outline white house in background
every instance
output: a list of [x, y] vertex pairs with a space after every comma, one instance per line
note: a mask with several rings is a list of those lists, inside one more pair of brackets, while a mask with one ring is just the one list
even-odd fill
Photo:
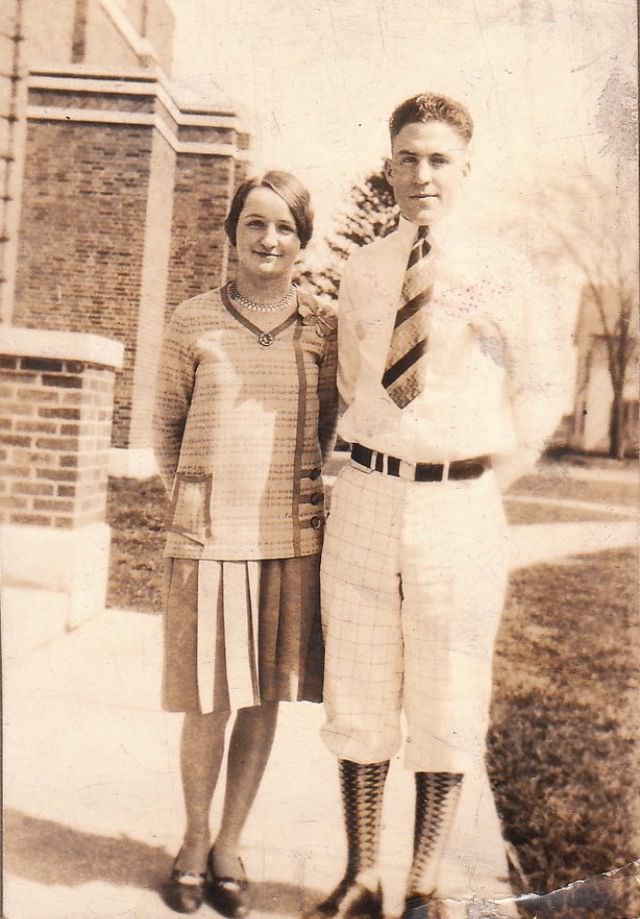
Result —
[[[588, 451], [607, 451], [609, 443], [609, 428], [613, 391], [608, 365], [608, 350], [601, 317], [592, 294], [585, 287], [581, 298], [575, 332], [577, 359], [576, 393], [570, 435], [570, 444], [575, 448]], [[630, 335], [632, 340], [623, 395], [627, 450], [638, 450], [639, 373], [638, 368], [638, 326], [637, 304], [632, 316]], [[612, 290], [604, 292], [603, 301], [608, 328], [614, 328], [619, 309], [619, 296]]]

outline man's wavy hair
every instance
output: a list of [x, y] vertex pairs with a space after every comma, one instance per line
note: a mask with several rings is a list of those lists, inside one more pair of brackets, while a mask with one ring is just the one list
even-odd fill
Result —
[[442, 121], [447, 123], [459, 133], [467, 143], [471, 140], [474, 128], [472, 119], [466, 107], [460, 103], [446, 96], [432, 93], [422, 93], [408, 99], [401, 103], [393, 112], [389, 120], [390, 137], [392, 142], [397, 135], [407, 124], [416, 123], [426, 123], [432, 121]]

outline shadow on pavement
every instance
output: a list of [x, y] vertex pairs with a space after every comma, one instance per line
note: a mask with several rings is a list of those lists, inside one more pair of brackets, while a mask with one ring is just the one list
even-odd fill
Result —
[[[109, 837], [78, 830], [51, 820], [34, 817], [8, 808], [4, 818], [4, 868], [7, 872], [36, 883], [72, 887], [96, 881], [157, 891], [160, 896], [174, 858], [163, 846], [152, 846], [125, 836]], [[298, 915], [304, 905], [321, 898], [321, 891], [276, 881], [252, 882], [252, 900], [254, 912]]]
[[38, 883], [71, 886], [97, 881], [143, 888], [157, 888], [169, 873], [173, 857], [162, 846], [154, 847], [126, 836], [109, 837], [81, 831], [47, 819], [33, 817], [8, 808], [4, 820], [4, 867], [6, 871]]

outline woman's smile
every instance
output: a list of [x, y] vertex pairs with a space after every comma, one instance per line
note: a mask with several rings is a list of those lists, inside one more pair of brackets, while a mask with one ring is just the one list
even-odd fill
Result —
[[238, 278], [246, 284], [248, 276], [255, 275], [255, 283], [263, 284], [267, 278], [282, 285], [285, 290], [289, 283], [291, 272], [301, 249], [301, 244], [293, 214], [284, 200], [270, 188], [260, 187], [254, 189], [248, 194], [237, 225], [236, 240], [240, 274]]

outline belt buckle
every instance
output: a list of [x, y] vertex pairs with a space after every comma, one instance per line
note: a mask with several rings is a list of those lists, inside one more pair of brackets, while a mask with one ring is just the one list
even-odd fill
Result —
[[375, 470], [375, 458], [376, 454], [375, 451], [370, 451], [369, 462], [367, 463], [355, 457], [352, 451], [350, 458], [350, 462], [355, 465], [355, 467], [364, 472], [371, 473]]
[[355, 465], [355, 467], [363, 472], [370, 474], [375, 471], [375, 465], [370, 465], [372, 464], [367, 465], [351, 457], [351, 463]]
[[451, 465], [450, 461], [446, 461], [442, 463], [443, 468], [441, 482], [445, 482], [449, 480], [449, 470]]

